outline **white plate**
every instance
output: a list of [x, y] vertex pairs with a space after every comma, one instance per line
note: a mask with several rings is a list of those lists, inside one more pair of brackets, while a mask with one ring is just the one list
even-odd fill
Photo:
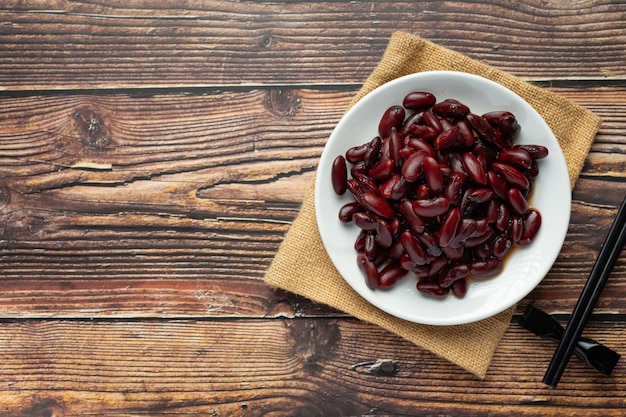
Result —
[[[352, 288], [373, 305], [390, 314], [412, 322], [435, 325], [454, 325], [477, 321], [494, 315], [517, 303], [534, 289], [548, 272], [559, 254], [568, 229], [571, 206], [571, 196], [568, 172], [563, 154], [553, 133], [540, 115], [519, 96], [501, 85], [481, 77], [465, 73], [448, 71], [433, 71], [408, 75], [394, 80], [372, 91], [347, 112], [334, 129], [322, 154], [316, 178], [315, 203], [317, 222], [325, 248], [338, 271]], [[343, 204], [354, 200], [349, 192], [340, 197], [334, 193], [331, 183], [331, 165], [336, 156], [345, 154], [348, 148], [370, 141], [376, 135], [380, 117], [387, 108], [395, 104], [401, 104], [405, 95], [412, 91], [430, 91], [440, 100], [454, 98], [469, 106], [473, 113], [478, 114], [498, 110], [507, 110], [513, 112], [522, 128], [515, 143], [543, 145], [550, 149], [548, 157], [539, 161], [540, 173], [535, 182], [531, 205], [539, 210], [542, 216], [542, 224], [539, 232], [532, 244], [524, 248], [517, 247], [506, 259], [504, 270], [499, 275], [480, 281], [471, 281], [464, 299], [450, 295], [440, 299], [421, 294], [416, 289], [416, 278], [412, 276], [403, 279], [390, 290], [372, 290], [367, 287], [363, 274], [357, 264], [354, 242], [360, 230], [353, 223], [345, 224], [338, 220], [338, 211]]]

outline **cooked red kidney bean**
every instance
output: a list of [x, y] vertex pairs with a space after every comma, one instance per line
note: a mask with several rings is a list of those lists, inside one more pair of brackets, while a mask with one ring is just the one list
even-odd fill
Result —
[[341, 207], [339, 217], [342, 222], [352, 221], [361, 229], [354, 245], [358, 253], [357, 260], [371, 288], [389, 288], [410, 271], [418, 277], [418, 291], [440, 296], [451, 293], [458, 297], [464, 296], [467, 290], [466, 276], [486, 277], [496, 274], [503, 268], [503, 259], [514, 244], [525, 246], [534, 240], [542, 221], [538, 211], [529, 207], [527, 199], [539, 169], [537, 160], [547, 157], [548, 149], [540, 145], [512, 145], [512, 141], [519, 131], [519, 124], [512, 113], [505, 111], [490, 112], [479, 117], [463, 104], [450, 98], [438, 103], [425, 94], [419, 92], [405, 97], [409, 106], [390, 106], [380, 118], [380, 134], [362, 145], [347, 149], [343, 163], [352, 163], [350, 169], [342, 169], [340, 159], [333, 163], [332, 186], [340, 191], [344, 186], [356, 200]]
[[393, 105], [386, 110], [383, 114], [379, 122], [378, 130], [378, 134], [383, 138], [387, 137], [390, 133], [392, 128], [400, 129], [404, 121], [406, 112], [404, 107], [397, 105]]
[[443, 131], [443, 127], [441, 121], [435, 114], [428, 110], [423, 112], [423, 120], [425, 124], [426, 125], [432, 128], [436, 133], [438, 135]]
[[509, 206], [503, 202], [498, 205], [497, 212], [497, 217], [495, 222], [495, 226], [498, 231], [503, 232], [509, 228], [509, 223], [510, 215]]
[[498, 161], [508, 164], [519, 169], [527, 170], [531, 168], [533, 160], [531, 156], [527, 151], [522, 148], [510, 148], [501, 150], [499, 153], [498, 156]]
[[405, 277], [408, 271], [402, 267], [399, 262], [393, 262], [388, 264], [380, 271], [378, 281], [378, 288], [384, 290], [392, 287], [399, 280], [404, 277]]
[[470, 110], [469, 107], [454, 99], [446, 99], [439, 103], [435, 104], [432, 108], [432, 112], [437, 115], [443, 118], [448, 118], [457, 119], [462, 117], [468, 114]]
[[488, 142], [494, 143], [495, 137], [493, 129], [487, 120], [478, 115], [471, 113], [466, 114], [466, 119], [479, 136]]
[[358, 212], [362, 212], [363, 208], [356, 202], [350, 202], [342, 206], [339, 211], [339, 217], [340, 221], [347, 223], [353, 220], [353, 215]]
[[462, 161], [465, 171], [472, 180], [478, 184], [483, 185], [487, 185], [487, 179], [485, 171], [483, 167], [480, 163], [477, 158], [474, 154], [467, 152], [462, 155]]
[[393, 233], [391, 227], [389, 223], [382, 219], [376, 219], [376, 226], [375, 230], [376, 232], [375, 237], [376, 241], [381, 247], [385, 248], [389, 248], [393, 243]]
[[466, 279], [460, 279], [455, 281], [454, 281], [451, 287], [450, 288], [452, 292], [455, 296], [459, 298], [463, 298], [467, 292], [467, 284]]
[[443, 288], [438, 284], [437, 280], [430, 278], [432, 279], [423, 279], [418, 281], [417, 286], [417, 290], [422, 293], [437, 296], [446, 296], [449, 292], [449, 288]]
[[372, 215], [362, 211], [358, 211], [352, 214], [352, 219], [356, 226], [363, 230], [368, 231], [372, 231], [376, 229], [376, 217]]
[[443, 189], [443, 174], [438, 162], [434, 158], [427, 156], [423, 161], [423, 171], [424, 177], [429, 188], [432, 193], [436, 195], [440, 193]]
[[401, 170], [402, 175], [406, 180], [410, 182], [414, 182], [421, 178], [423, 170], [423, 163], [426, 157], [431, 157], [424, 151], [419, 151], [412, 154], [404, 163]]
[[370, 192], [364, 192], [361, 197], [362, 202], [361, 203], [366, 209], [380, 216], [385, 218], [392, 219], [395, 215], [395, 211], [387, 201], [378, 195], [374, 193]]
[[506, 138], [511, 139], [515, 138], [521, 129], [514, 115], [509, 113], [502, 116], [498, 121], [498, 131]]
[[402, 125], [402, 127], [398, 130], [404, 138], [405, 137], [410, 133], [410, 126], [416, 124], [416, 125], [420, 123], [423, 119], [423, 115], [422, 112], [414, 112], [406, 118]]
[[483, 259], [475, 260], [469, 263], [469, 273], [476, 277], [486, 277], [494, 275], [500, 272], [503, 267], [503, 263], [501, 259], [495, 258], [489, 258], [487, 259]]
[[446, 288], [451, 286], [454, 282], [458, 280], [466, 277], [469, 272], [469, 268], [467, 264], [463, 263], [453, 263], [441, 273], [438, 278], [438, 283], [440, 287]]
[[530, 184], [528, 178], [521, 172], [510, 165], [498, 162], [494, 162], [492, 165], [492, 169], [503, 177], [504, 180], [512, 186], [525, 190], [529, 187]]
[[364, 155], [363, 160], [366, 169], [368, 169], [372, 167], [378, 159], [380, 155], [383, 142], [382, 138], [379, 136], [375, 136], [370, 142]]
[[364, 144], [357, 146], [352, 147], [345, 152], [345, 157], [347, 161], [353, 164], [363, 161], [365, 154], [369, 147], [369, 143], [364, 143]]
[[414, 124], [409, 127], [410, 133], [416, 137], [426, 140], [428, 142], [434, 142], [439, 133], [439, 132], [430, 126], [426, 125], [420, 125]]
[[418, 240], [411, 232], [407, 230], [401, 233], [400, 237], [400, 241], [405, 250], [407, 254], [416, 265], [423, 265], [427, 263], [426, 253]]
[[412, 205], [413, 209], [417, 215], [424, 217], [435, 217], [444, 214], [448, 210], [449, 206], [449, 200], [445, 197], [442, 196], [429, 199], [425, 199], [417, 200], [413, 201]]
[[456, 235], [459, 227], [461, 223], [461, 212], [459, 208], [453, 208], [446, 213], [440, 227], [439, 232], [439, 246], [444, 247], [449, 246], [452, 242]]
[[380, 182], [384, 181], [390, 177], [394, 170], [395, 166], [393, 160], [389, 159], [383, 159], [371, 167], [368, 171], [368, 175], [375, 181]]
[[525, 150], [530, 154], [533, 159], [542, 159], [548, 156], [548, 150], [549, 149], [544, 146], [540, 145], [517, 145], [515, 146]]
[[511, 237], [514, 243], [518, 243], [521, 238], [523, 232], [524, 222], [523, 218], [518, 214], [513, 214], [511, 217], [510, 229]]
[[527, 201], [520, 190], [516, 188], [511, 188], [508, 192], [508, 198], [511, 206], [517, 213], [521, 214], [525, 214], [529, 211], [529, 206]]
[[512, 239], [507, 234], [503, 234], [496, 237], [493, 242], [491, 246], [491, 251], [493, 255], [500, 259], [504, 257], [513, 244]]
[[540, 213], [535, 209], [530, 209], [526, 215], [523, 222], [523, 231], [519, 240], [517, 243], [523, 246], [530, 244], [535, 237], [541, 225], [541, 221], [542, 221]]
[[331, 176], [331, 180], [333, 188], [336, 194], [343, 195], [347, 190], [347, 167], [345, 158], [341, 154], [334, 159], [332, 165]]
[[363, 270], [366, 280], [366, 284], [370, 289], [374, 289], [378, 287], [380, 279], [379, 274], [378, 268], [373, 262], [369, 260], [365, 254], [361, 252], [357, 256], [357, 263], [359, 267]]
[[404, 97], [403, 102], [403, 107], [409, 109], [418, 111], [430, 109], [436, 102], [436, 97], [432, 93], [426, 92], [411, 92]]
[[426, 152], [428, 156], [435, 157], [436, 155], [435, 148], [427, 142], [424, 139], [410, 136], [407, 140], [407, 146], [413, 149], [418, 152], [421, 151]]
[[449, 129], [444, 131], [435, 138], [434, 145], [435, 150], [441, 150], [449, 148], [457, 144], [461, 138], [458, 125], [455, 125]]

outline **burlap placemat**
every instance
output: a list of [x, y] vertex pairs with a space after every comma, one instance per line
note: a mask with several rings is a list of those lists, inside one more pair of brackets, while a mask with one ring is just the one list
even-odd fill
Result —
[[[311, 184], [299, 214], [286, 234], [277, 254], [266, 274], [265, 281], [269, 286], [281, 288], [331, 306], [362, 320], [376, 324], [458, 365], [480, 378], [484, 378], [498, 343], [509, 325], [515, 306], [495, 316], [478, 322], [455, 326], [431, 326], [412, 323], [392, 316], [372, 306], [349, 287], [336, 270], [324, 249], [317, 227], [314, 208], [314, 184]], [[568, 100], [473, 59], [410, 34], [395, 32], [392, 37], [381, 61], [354, 98], [352, 104], [377, 87], [393, 79], [412, 73], [431, 70], [454, 70], [477, 74], [502, 84], [521, 96], [541, 114], [554, 132], [563, 150], [568, 166], [572, 189], [582, 168], [587, 154], [601, 123], [600, 119], [591, 112]]]

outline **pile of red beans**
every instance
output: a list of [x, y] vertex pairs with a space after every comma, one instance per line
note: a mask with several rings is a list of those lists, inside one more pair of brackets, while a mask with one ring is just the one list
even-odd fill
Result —
[[541, 225], [541, 214], [527, 203], [534, 181], [539, 171], [537, 160], [548, 156], [548, 149], [540, 145], [513, 145], [520, 128], [514, 115], [507, 111], [495, 111], [480, 115], [473, 114], [467, 106], [453, 98], [438, 102], [433, 94], [426, 92], [412, 92], [405, 96], [402, 105], [393, 105], [385, 111], [379, 122], [378, 135], [366, 143], [351, 148], [334, 160], [331, 175], [334, 191], [340, 195], [350, 191], [355, 200], [341, 207], [339, 217], [342, 222], [352, 222], [361, 229], [355, 244], [358, 265], [364, 273], [368, 288], [388, 289], [411, 272], [418, 277], [417, 290], [437, 297], [451, 293], [462, 298], [467, 290], [467, 277], [483, 278], [498, 274], [503, 269], [503, 259], [514, 245], [525, 246], [532, 242]]

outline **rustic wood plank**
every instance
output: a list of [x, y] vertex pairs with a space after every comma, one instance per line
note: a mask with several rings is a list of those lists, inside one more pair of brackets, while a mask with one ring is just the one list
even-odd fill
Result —
[[[0, 324], [0, 391], [2, 416], [81, 416], [95, 414], [102, 416], [168, 415], [249, 416], [286, 415], [311, 416], [396, 415], [470, 415], [518, 416], [547, 415], [616, 416], [623, 414], [626, 377], [623, 364], [618, 365], [611, 377], [604, 376], [573, 359], [556, 391], [540, 383], [554, 346], [513, 325], [502, 340], [486, 379], [480, 382], [451, 364], [379, 328], [350, 319], [296, 319], [290, 320], [164, 321], [34, 321], [4, 322]], [[626, 332], [623, 322], [593, 322], [588, 329], [589, 336], [619, 347]], [[372, 366], [378, 360], [388, 360], [388, 372]]]
[[121, 87], [246, 84], [361, 83], [377, 64], [393, 31], [400, 30], [411, 32], [517, 75], [538, 79], [569, 78], [625, 78], [623, 63], [626, 59], [626, 39], [623, 24], [626, 18], [626, 5], [620, 2], [524, 1], [512, 5], [509, 1], [399, 2], [311, 2], [307, 1], [257, 2], [220, 1], [181, 4], [175, 1], [108, 2], [67, 2], [60, 0], [25, 4], [18, 0], [7, 0], [0, 7], [0, 88], [14, 90], [74, 88], [83, 89]]
[[[68, 94], [1, 98], [3, 112], [0, 127], [0, 256], [0, 315], [4, 317], [175, 316], [244, 316], [330, 314], [338, 313], [268, 288], [260, 281], [296, 213], [313, 174], [324, 142], [355, 91], [303, 89], [253, 89], [248, 90], [162, 94], [138, 97], [125, 94]], [[574, 194], [573, 210], [569, 234], [562, 253], [550, 274], [529, 299], [550, 311], [565, 313], [571, 311], [624, 193], [624, 119], [617, 116], [626, 112], [625, 88], [552, 88], [557, 92], [588, 107], [605, 119]], [[598, 306], [599, 312], [626, 312], [626, 265], [621, 259]]]

